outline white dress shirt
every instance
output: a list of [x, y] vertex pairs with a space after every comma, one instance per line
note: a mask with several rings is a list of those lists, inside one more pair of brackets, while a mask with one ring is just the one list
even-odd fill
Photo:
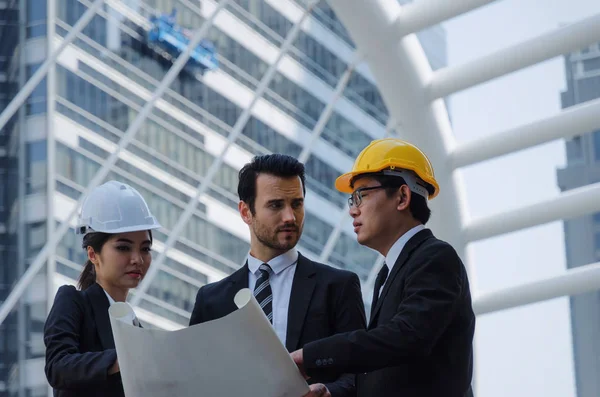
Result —
[[[125, 316], [119, 319], [121, 320], [121, 321], [135, 325], [136, 325], [135, 320], [137, 320], [135, 313], [134, 314], [133, 310]], [[109, 301], [109, 307], [113, 305], [116, 301], [104, 290], [103, 290]]]
[[[410, 239], [420, 231], [425, 229], [424, 225], [421, 224], [414, 227], [409, 230], [404, 234], [395, 242], [386, 255], [385, 262], [389, 269], [388, 276], [392, 273], [392, 270], [395, 264], [406, 244]], [[383, 289], [383, 285], [380, 292], [380, 294]]]
[[[266, 263], [273, 269], [269, 277], [269, 281], [272, 291], [273, 300], [272, 304], [273, 312], [273, 326], [277, 335], [285, 346], [288, 320], [288, 310], [290, 299], [292, 286], [298, 258], [298, 253], [296, 249], [292, 249], [274, 258]], [[260, 275], [259, 268], [264, 262], [248, 254], [249, 282], [249, 288], [253, 291], [257, 280]]]

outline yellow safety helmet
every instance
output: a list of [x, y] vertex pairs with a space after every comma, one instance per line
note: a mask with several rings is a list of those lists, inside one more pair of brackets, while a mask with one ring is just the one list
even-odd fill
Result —
[[[415, 146], [405, 141], [394, 138], [385, 138], [373, 141], [364, 149], [361, 152], [356, 159], [351, 172], [346, 173], [337, 178], [335, 184], [336, 189], [341, 192], [350, 194], [353, 192], [352, 183], [352, 179], [359, 175], [369, 173], [376, 173], [385, 170], [397, 171], [408, 170], [412, 171], [423, 181], [429, 185], [427, 191], [429, 199], [434, 198], [439, 192], [439, 186], [434, 176], [434, 171], [431, 162], [423, 152]], [[412, 190], [411, 183], [407, 181]]]

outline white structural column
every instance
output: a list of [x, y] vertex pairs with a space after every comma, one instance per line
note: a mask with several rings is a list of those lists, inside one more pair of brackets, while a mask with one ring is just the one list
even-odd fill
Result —
[[50, 55], [25, 84], [0, 115], [0, 131], [21, 106], [37, 86], [41, 82], [48, 72], [51, 66], [55, 64], [58, 57], [62, 52], [88, 24], [105, 1], [103, 0], [96, 0], [83, 14], [69, 32], [60, 45], [56, 50], [51, 52]]
[[593, 44], [600, 39], [600, 14], [599, 14], [580, 21], [491, 54], [465, 64], [441, 69], [435, 72], [426, 89], [428, 99], [434, 99], [441, 98], [473, 86], [541, 62]]
[[450, 154], [450, 164], [455, 168], [467, 166], [538, 145], [561, 138], [571, 138], [600, 129], [600, 98], [566, 109], [554, 116], [492, 135], [477, 139], [459, 146]]
[[253, 108], [268, 87], [276, 73], [280, 62], [287, 53], [293, 44], [301, 30], [301, 26], [319, 0], [316, 0], [308, 5], [301, 18], [288, 33], [276, 59], [269, 67], [263, 76], [254, 94], [253, 98], [246, 109], [241, 114], [232, 129], [228, 137], [228, 140], [220, 154], [213, 162], [206, 175], [196, 189], [195, 195], [191, 198], [182, 214], [173, 228], [162, 251], [154, 264], [150, 268], [143, 280], [135, 291], [135, 294], [131, 300], [131, 304], [135, 306], [139, 305], [143, 297], [146, 293], [149, 287], [161, 268], [169, 250], [176, 242], [188, 221], [197, 207], [200, 198], [207, 190], [210, 186], [219, 169], [221, 168], [225, 154], [241, 134], [244, 128], [251, 116]]
[[395, 17], [402, 14], [402, 9], [397, 0], [379, 0], [375, 2], [368, 2], [357, 0], [328, 0], [338, 17], [348, 30], [359, 51], [367, 55], [367, 61], [391, 115], [396, 120], [401, 121], [403, 138], [421, 148], [432, 161], [441, 190], [439, 196], [429, 203], [434, 214], [430, 222], [433, 229], [439, 237], [451, 243], [463, 257], [465, 243], [456, 231], [462, 229], [462, 216], [465, 212], [461, 197], [463, 193], [456, 182], [457, 176], [447, 165], [447, 156], [454, 146], [454, 141], [448, 116], [443, 100], [428, 101], [424, 90], [426, 83], [431, 80], [432, 70], [416, 35], [410, 34], [398, 41], [395, 22]]
[[537, 203], [472, 221], [464, 228], [464, 239], [469, 242], [480, 240], [534, 226], [562, 219], [570, 219], [600, 211], [600, 182], [566, 191], [554, 198]]
[[521, 285], [479, 295], [473, 301], [473, 307], [476, 315], [480, 315], [543, 301], [559, 297], [588, 292], [597, 290], [600, 283], [600, 262], [567, 270], [564, 274], [550, 278], [528, 283]]
[[445, 0], [417, 0], [402, 7], [395, 21], [396, 36], [398, 39], [408, 34], [414, 33], [431, 26], [438, 24], [454, 17], [468, 12], [484, 5], [494, 2], [496, 0], [455, 0], [451, 1]]
[[132, 141], [157, 101], [175, 79], [188, 60], [192, 51], [199, 45], [200, 41], [206, 34], [218, 12], [227, 4], [229, 0], [222, 0], [211, 16], [193, 36], [188, 47], [177, 59], [151, 97], [140, 112], [132, 122], [121, 139], [117, 148], [105, 162], [92, 179], [79, 199], [75, 207], [45, 245], [27, 270], [14, 287], [9, 295], [0, 308], [0, 324], [2, 323], [36, 275], [41, 269], [49, 256], [54, 253], [57, 245], [70, 228], [70, 222], [76, 215], [86, 195], [103, 181], [117, 161], [120, 153]]
[[346, 70], [338, 81], [332, 97], [322, 112], [311, 133], [310, 141], [306, 143], [298, 159], [301, 162], [306, 162], [310, 155], [313, 147], [320, 137], [334, 110], [336, 104], [342, 95], [356, 66], [360, 62], [360, 58], [357, 53], [353, 62], [349, 64]]

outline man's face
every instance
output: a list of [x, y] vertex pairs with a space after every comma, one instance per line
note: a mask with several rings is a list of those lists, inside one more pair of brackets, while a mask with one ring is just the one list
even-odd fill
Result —
[[304, 218], [304, 199], [302, 183], [299, 177], [283, 178], [268, 174], [259, 174], [256, 181], [256, 196], [253, 215], [246, 203], [240, 203], [240, 212], [244, 220], [249, 226], [256, 244], [260, 245], [261, 250], [266, 248], [274, 253], [281, 254], [295, 247], [302, 234]]
[[381, 188], [381, 183], [375, 179], [370, 177], [364, 177], [357, 180], [353, 186], [354, 192], [360, 191], [361, 200], [355, 200], [360, 202], [359, 206], [354, 205], [348, 210], [353, 219], [354, 232], [356, 233], [358, 242], [363, 245], [379, 251], [381, 247], [386, 245], [390, 237], [390, 232], [396, 226], [398, 215], [397, 205], [398, 201], [396, 194], [389, 198], [384, 188]]

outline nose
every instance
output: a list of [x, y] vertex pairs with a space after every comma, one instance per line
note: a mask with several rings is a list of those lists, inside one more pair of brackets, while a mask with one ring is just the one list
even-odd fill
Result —
[[131, 263], [133, 264], [140, 265], [144, 263], [144, 261], [141, 253], [136, 251], [135, 250], [132, 254], [131, 259]]
[[282, 213], [282, 215], [284, 223], [295, 223], [296, 217], [294, 210], [291, 206], [286, 206]]
[[360, 212], [359, 208], [354, 205], [350, 207], [349, 208], [349, 213], [352, 218], [356, 218], [360, 213]]

